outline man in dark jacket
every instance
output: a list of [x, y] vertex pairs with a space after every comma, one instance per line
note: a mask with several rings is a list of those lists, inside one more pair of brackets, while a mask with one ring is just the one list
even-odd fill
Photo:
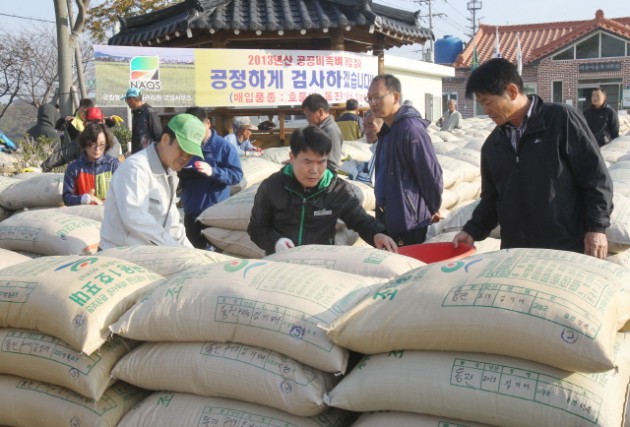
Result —
[[338, 178], [327, 166], [327, 158], [332, 146], [330, 138], [318, 127], [311, 125], [293, 132], [290, 142], [290, 163], [263, 181], [256, 194], [248, 231], [251, 240], [268, 254], [307, 244], [334, 245], [335, 229], [338, 219], [343, 220], [347, 227], [358, 232], [362, 239], [373, 246], [397, 253], [397, 246], [390, 237], [384, 234], [385, 228], [382, 224], [366, 212], [346, 181]]
[[42, 137], [52, 140], [54, 146], [58, 146], [60, 143], [60, 137], [59, 132], [55, 129], [55, 125], [58, 119], [58, 112], [56, 107], [53, 104], [48, 103], [40, 105], [38, 109], [37, 120], [37, 124], [31, 127], [27, 132], [27, 133], [32, 139], [37, 140]]
[[162, 126], [159, 116], [153, 107], [143, 101], [143, 96], [140, 90], [136, 88], [129, 88], [126, 93], [120, 100], [125, 100], [127, 104], [132, 111], [132, 125], [131, 150], [131, 155], [160, 140], [162, 132]]
[[197, 221], [197, 217], [206, 209], [230, 197], [230, 185], [236, 185], [243, 179], [243, 173], [240, 158], [236, 148], [215, 131], [205, 109], [198, 107], [190, 107], [184, 112], [193, 115], [205, 124], [206, 132], [206, 137], [202, 145], [203, 158], [196, 156], [189, 161], [188, 165], [178, 172], [182, 191], [181, 196], [184, 212], [184, 224], [187, 236], [194, 248], [205, 249], [209, 246], [208, 242], [201, 232], [206, 226]]
[[615, 110], [606, 103], [606, 91], [602, 88], [595, 88], [591, 94], [591, 107], [587, 109], [584, 113], [587, 123], [589, 127], [595, 136], [597, 142], [600, 147], [607, 144], [612, 140], [619, 137], [619, 119]]
[[425, 240], [428, 227], [438, 216], [443, 188], [442, 170], [438, 162], [434, 148], [426, 129], [430, 122], [422, 119], [419, 113], [413, 106], [405, 105], [401, 106], [401, 83], [395, 76], [388, 74], [376, 76], [370, 85], [366, 99], [375, 117], [383, 118], [384, 123], [379, 134], [379, 139], [375, 154], [375, 181], [376, 217], [384, 222], [388, 234], [401, 246], [421, 243]]
[[305, 116], [309, 124], [317, 126], [323, 130], [330, 139], [332, 143], [332, 147], [328, 159], [328, 167], [335, 173], [341, 164], [343, 137], [340, 129], [330, 112], [330, 106], [326, 99], [321, 94], [310, 94], [302, 101], [302, 108]]
[[473, 244], [475, 240], [484, 240], [498, 223], [501, 228], [501, 248], [544, 248], [579, 252], [600, 258], [607, 257], [607, 242], [605, 230], [609, 225], [612, 208], [612, 182], [598, 146], [581, 113], [575, 108], [562, 104], [544, 103], [540, 96], [524, 94], [523, 83], [515, 65], [504, 59], [490, 59], [471, 73], [466, 86], [466, 98], [474, 96], [497, 126], [485, 141], [481, 151], [481, 174], [482, 180], [481, 199], [471, 218], [453, 240], [456, 247], [461, 243]]

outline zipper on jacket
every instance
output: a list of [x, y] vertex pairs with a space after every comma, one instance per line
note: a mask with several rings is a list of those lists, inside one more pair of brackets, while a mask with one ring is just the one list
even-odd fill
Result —
[[298, 246], [302, 245], [304, 225], [305, 220], [306, 208], [307, 200], [325, 191], [325, 188], [318, 191], [312, 194], [307, 197], [305, 197], [296, 191], [286, 186], [285, 187], [286, 190], [296, 195], [302, 199], [302, 204], [300, 217], [300, 221], [298, 233], [298, 241], [296, 245]]

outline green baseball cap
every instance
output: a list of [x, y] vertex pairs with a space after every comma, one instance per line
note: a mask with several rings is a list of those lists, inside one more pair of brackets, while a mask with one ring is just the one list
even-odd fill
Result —
[[177, 114], [168, 123], [168, 127], [175, 135], [181, 149], [187, 153], [196, 156], [204, 158], [201, 146], [206, 134], [206, 129], [203, 123], [196, 117], [190, 114]]

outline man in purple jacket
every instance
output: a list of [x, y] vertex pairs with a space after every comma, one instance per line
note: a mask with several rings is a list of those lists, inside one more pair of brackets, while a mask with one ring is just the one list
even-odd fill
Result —
[[379, 140], [375, 154], [375, 181], [376, 217], [385, 224], [388, 233], [399, 246], [422, 243], [426, 237], [427, 229], [433, 219], [437, 219], [443, 188], [442, 170], [438, 162], [434, 148], [426, 129], [430, 122], [421, 118], [420, 114], [413, 106], [401, 105], [401, 83], [394, 75], [384, 74], [375, 77], [371, 83], [366, 100], [375, 116], [383, 119], [384, 123], [379, 134]]

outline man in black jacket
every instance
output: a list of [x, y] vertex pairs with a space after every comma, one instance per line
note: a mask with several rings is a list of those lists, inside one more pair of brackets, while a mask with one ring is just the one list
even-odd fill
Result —
[[127, 104], [132, 111], [132, 134], [130, 152], [133, 154], [160, 140], [162, 133], [162, 127], [160, 119], [155, 109], [147, 103], [143, 101], [143, 96], [140, 90], [136, 88], [129, 88], [126, 93], [120, 100], [125, 100]]
[[474, 96], [497, 126], [485, 141], [481, 151], [481, 175], [482, 179], [481, 200], [461, 232], [454, 237], [453, 244], [457, 247], [460, 243], [473, 244], [475, 240], [484, 240], [498, 223], [501, 228], [501, 248], [529, 247], [574, 251], [601, 258], [607, 257], [607, 241], [605, 231], [609, 225], [612, 208], [612, 182], [598, 146], [581, 113], [575, 108], [561, 104], [544, 103], [537, 95], [528, 96], [524, 93], [522, 80], [515, 65], [504, 59], [490, 59], [472, 72], [466, 86], [466, 98]]
[[597, 142], [600, 147], [607, 144], [612, 140], [619, 137], [619, 120], [616, 111], [606, 103], [606, 93], [604, 88], [595, 88], [591, 94], [591, 107], [587, 109], [584, 113], [587, 123], [589, 127], [595, 136]]
[[268, 254], [307, 244], [334, 244], [335, 228], [338, 219], [343, 220], [347, 227], [356, 231], [368, 243], [378, 248], [397, 253], [397, 246], [391, 238], [384, 234], [385, 227], [365, 211], [347, 182], [337, 177], [327, 166], [328, 155], [331, 150], [332, 142], [325, 132], [316, 126], [311, 125], [294, 131], [290, 140], [290, 163], [263, 181], [256, 194], [248, 231], [251, 240]]

